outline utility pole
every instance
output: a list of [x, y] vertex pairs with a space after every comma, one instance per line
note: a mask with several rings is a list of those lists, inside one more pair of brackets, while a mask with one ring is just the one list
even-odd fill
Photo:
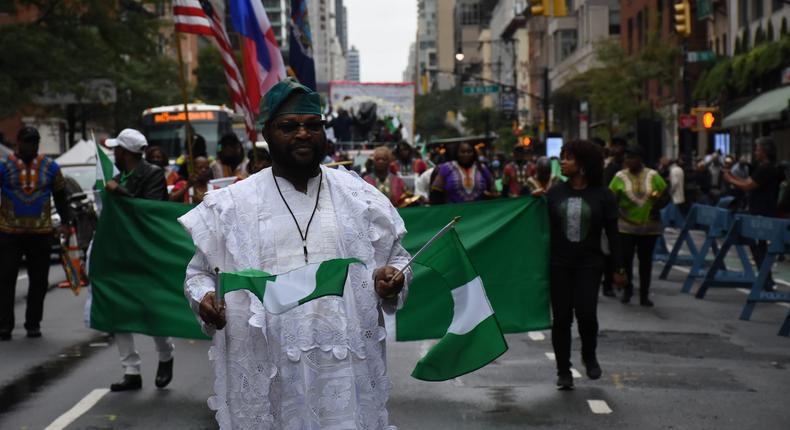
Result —
[[544, 66], [543, 75], [543, 106], [544, 128], [544, 136], [542, 136], [542, 140], [545, 142], [549, 132], [550, 123], [549, 122], [549, 96], [550, 98], [549, 68]]

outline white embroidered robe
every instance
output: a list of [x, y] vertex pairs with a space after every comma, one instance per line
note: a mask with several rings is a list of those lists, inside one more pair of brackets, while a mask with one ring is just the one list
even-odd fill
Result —
[[[407, 288], [392, 302], [382, 302], [374, 292], [372, 274], [374, 268], [389, 265], [401, 268], [410, 257], [399, 243], [406, 231], [403, 222], [388, 200], [374, 188], [348, 172], [322, 168], [323, 180], [318, 207], [307, 236], [309, 263], [335, 258], [357, 257], [366, 265], [351, 265], [343, 297], [326, 297], [307, 303], [279, 316], [267, 313], [257, 298], [245, 291], [229, 293], [225, 298], [227, 326], [216, 333], [208, 326], [203, 329], [214, 338], [209, 354], [215, 374], [214, 395], [207, 401], [222, 429], [388, 429], [387, 399], [391, 384], [386, 373], [385, 340], [382, 311], [393, 312], [405, 301]], [[253, 267], [276, 275], [305, 265], [302, 241], [293, 219], [278, 194], [270, 168], [224, 189], [209, 193], [203, 203], [179, 220], [192, 235], [197, 251], [187, 270], [185, 292], [196, 314], [201, 298], [214, 288], [213, 267], [232, 272]], [[286, 180], [278, 177], [280, 187], [304, 233], [315, 203], [319, 180], [317, 176], [309, 181], [307, 194], [299, 192]]]

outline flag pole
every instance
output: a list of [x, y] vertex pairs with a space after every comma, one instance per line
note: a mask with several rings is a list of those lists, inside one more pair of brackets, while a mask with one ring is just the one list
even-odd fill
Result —
[[393, 280], [397, 278], [398, 276], [402, 276], [404, 271], [411, 266], [414, 261], [418, 257], [451, 229], [453, 228], [455, 224], [461, 220], [462, 216], [456, 216], [444, 227], [423, 245], [411, 258], [404, 267], [399, 270], [391, 279]]
[[187, 150], [187, 178], [194, 171], [193, 148], [193, 137], [192, 128], [189, 117], [188, 104], [188, 95], [186, 73], [184, 69], [184, 63], [182, 53], [181, 41], [182, 41], [181, 33], [176, 31], [175, 34], [177, 54], [179, 69], [179, 78], [181, 89], [186, 126]]

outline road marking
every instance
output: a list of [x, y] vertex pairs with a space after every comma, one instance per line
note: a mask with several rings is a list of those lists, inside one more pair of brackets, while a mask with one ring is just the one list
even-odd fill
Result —
[[674, 266], [673, 264], [672, 268], [676, 270], [680, 271], [687, 274], [690, 272], [690, 269], [685, 267], [679, 266]]
[[78, 402], [77, 404], [68, 411], [63, 414], [44, 429], [46, 430], [63, 430], [68, 426], [93, 407], [106, 394], [111, 390], [104, 388], [100, 389], [95, 389]]
[[591, 399], [587, 401], [589, 406], [591, 410], [594, 414], [611, 414], [613, 411], [604, 400], [595, 400]]
[[105, 347], [109, 346], [109, 343], [105, 342], [95, 342], [89, 344], [89, 347], [97, 348], [100, 347]]
[[571, 371], [573, 378], [582, 378], [582, 376], [580, 372], [576, 369], [575, 368], [571, 368]]
[[555, 361], [556, 359], [555, 354], [552, 352], [546, 352], [545, 355], [549, 360]]
[[736, 290], [742, 293], [747, 295], [750, 294], [750, 290], [743, 288], [736, 288]]
[[528, 336], [531, 340], [536, 341], [541, 341], [545, 340], [545, 335], [541, 332], [528, 332]]
[[617, 389], [623, 389], [624, 385], [622, 384], [621, 375], [617, 373], [615, 373], [611, 375], [611, 376], [613, 383]]
[[28, 274], [23, 274], [18, 276], [17, 280], [28, 279]]

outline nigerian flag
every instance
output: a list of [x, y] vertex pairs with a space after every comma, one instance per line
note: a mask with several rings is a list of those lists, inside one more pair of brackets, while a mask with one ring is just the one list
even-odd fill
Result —
[[220, 274], [221, 296], [229, 292], [245, 289], [251, 292], [262, 301], [266, 310], [274, 314], [280, 314], [312, 300], [329, 295], [342, 296], [350, 264], [362, 262], [354, 257], [346, 259], [335, 259], [307, 265], [289, 272], [278, 275], [273, 275], [259, 270], [249, 269], [237, 272], [225, 272]]
[[[414, 263], [436, 273], [443, 283], [442, 287], [448, 289], [452, 297], [453, 316], [445, 335], [441, 339], [417, 364], [411, 375], [415, 378], [428, 381], [441, 381], [451, 379], [476, 370], [488, 364], [507, 350], [507, 345], [486, 294], [482, 280], [475, 269], [454, 228], [447, 233], [417, 257]], [[423, 321], [427, 325], [435, 324], [439, 321]]]
[[96, 182], [94, 188], [100, 190], [104, 189], [104, 185], [118, 173], [118, 170], [114, 164], [97, 142], [94, 142], [96, 146]]

